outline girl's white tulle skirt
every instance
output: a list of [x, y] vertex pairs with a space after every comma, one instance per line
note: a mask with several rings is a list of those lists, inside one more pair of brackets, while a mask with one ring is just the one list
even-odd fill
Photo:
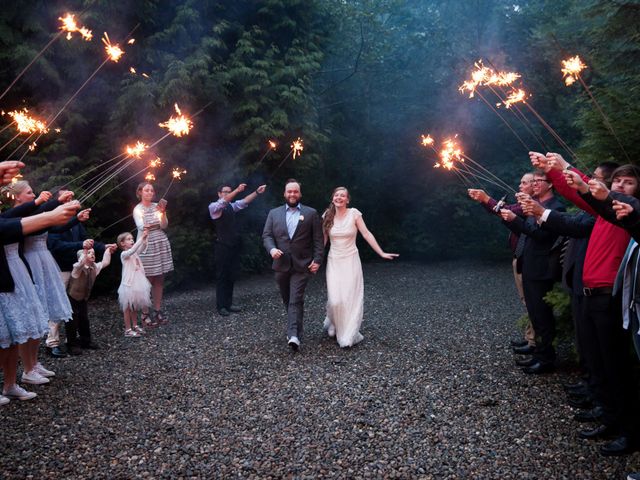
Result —
[[131, 310], [138, 310], [151, 306], [151, 284], [144, 275], [135, 275], [134, 280], [131, 286], [126, 286], [121, 284], [118, 290], [119, 303], [123, 312], [127, 307]]

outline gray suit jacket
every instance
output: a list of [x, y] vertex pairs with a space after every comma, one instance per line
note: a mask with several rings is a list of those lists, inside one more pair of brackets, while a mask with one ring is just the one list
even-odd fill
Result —
[[285, 253], [278, 259], [273, 260], [272, 268], [278, 272], [284, 272], [292, 269], [299, 272], [308, 271], [309, 264], [313, 261], [318, 264], [322, 263], [324, 252], [324, 242], [320, 217], [315, 209], [301, 204], [300, 220], [292, 238], [289, 238], [286, 222], [286, 206], [281, 206], [273, 209], [269, 212], [262, 235], [264, 246], [268, 254], [274, 247]]

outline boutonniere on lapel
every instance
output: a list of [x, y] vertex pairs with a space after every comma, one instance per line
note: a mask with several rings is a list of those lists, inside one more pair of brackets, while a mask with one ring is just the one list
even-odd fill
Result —
[[300, 215], [299, 218], [299, 222], [303, 222], [304, 220], [304, 215]]

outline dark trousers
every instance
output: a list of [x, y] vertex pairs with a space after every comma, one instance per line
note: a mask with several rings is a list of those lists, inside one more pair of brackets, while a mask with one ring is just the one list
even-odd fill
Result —
[[552, 363], [555, 359], [555, 351], [553, 346], [553, 342], [555, 337], [555, 319], [552, 308], [543, 299], [546, 294], [553, 288], [554, 280], [546, 280], [540, 281], [523, 278], [523, 289], [527, 311], [537, 337], [534, 357], [542, 363]]
[[[90, 325], [88, 317], [88, 301], [79, 301], [69, 297], [73, 312], [72, 320], [64, 324], [67, 340], [67, 344], [71, 346], [80, 344], [85, 346], [91, 343], [91, 338]], [[79, 342], [78, 339], [78, 333], [79, 335]]]
[[240, 267], [240, 246], [230, 246], [217, 242], [215, 251], [216, 273], [216, 302], [218, 311], [223, 308], [227, 309], [232, 306], [233, 290], [237, 273]]
[[598, 403], [602, 405], [604, 412], [603, 423], [622, 433], [634, 434], [635, 416], [634, 410], [637, 406], [637, 395], [635, 391], [635, 384], [632, 378], [631, 361], [628, 354], [629, 348], [627, 333], [622, 326], [620, 298], [614, 298], [610, 295], [597, 295], [584, 298], [584, 336], [586, 340], [586, 358], [589, 370], [595, 378], [593, 392]]
[[285, 272], [275, 272], [275, 276], [287, 313], [287, 337], [297, 336], [301, 340], [303, 333], [304, 293], [311, 274], [308, 272], [297, 272], [293, 270]]

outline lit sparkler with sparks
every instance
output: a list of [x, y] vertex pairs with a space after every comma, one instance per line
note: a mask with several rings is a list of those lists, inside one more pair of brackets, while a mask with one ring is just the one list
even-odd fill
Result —
[[581, 71], [588, 67], [584, 64], [578, 55], [577, 55], [566, 60], [562, 60], [563, 67], [561, 71], [565, 80], [565, 85], [569, 86], [576, 82], [575, 81], [579, 79]]
[[75, 19], [75, 15], [67, 13], [65, 17], [59, 17], [59, 19], [62, 23], [60, 30], [68, 32], [66, 36], [67, 40], [71, 40], [73, 33], [77, 32], [82, 36], [85, 41], [91, 41], [93, 37], [92, 32], [84, 27], [78, 25]]
[[453, 139], [447, 139], [443, 142], [443, 146], [439, 153], [440, 160], [434, 164], [435, 169], [441, 167], [445, 169], [452, 170], [455, 166], [455, 162], [464, 162], [464, 159], [462, 157], [463, 153], [461, 149]]
[[188, 135], [193, 126], [193, 122], [187, 116], [183, 115], [176, 102], [174, 105], [175, 110], [178, 115], [177, 117], [172, 116], [165, 122], [159, 124], [160, 127], [165, 128], [171, 132], [174, 136], [179, 137], [184, 135]]
[[112, 44], [107, 33], [108, 32], [104, 32], [104, 37], [103, 35], [102, 41], [105, 46], [105, 50], [107, 54], [108, 58], [114, 62], [118, 62], [124, 53], [118, 44]]
[[46, 123], [32, 116], [28, 115], [28, 109], [24, 108], [19, 110], [8, 112], [8, 115], [12, 117], [15, 123], [19, 133], [28, 133], [30, 134], [38, 132], [43, 133], [47, 133], [49, 130]]
[[430, 134], [425, 135], [421, 135], [421, 144], [426, 147], [435, 145], [434, 144], [434, 140], [431, 136]]
[[172, 181], [175, 180], [180, 180], [182, 179], [182, 175], [187, 173], [187, 170], [179, 167], [177, 167], [172, 170]]
[[296, 157], [301, 155], [301, 153], [304, 149], [303, 141], [299, 136], [292, 144], [291, 146], [293, 154], [293, 159], [297, 158]]
[[144, 176], [145, 181], [150, 182], [155, 181], [156, 179], [155, 175], [151, 172], [149, 172]]
[[125, 151], [126, 154], [131, 157], [140, 158], [142, 154], [148, 147], [148, 145], [140, 141], [137, 141], [135, 145], [131, 146], [126, 146]]
[[[527, 93], [522, 89], [516, 89], [512, 91], [502, 103], [506, 108], [510, 108], [513, 104], [518, 103], [525, 103], [527, 97]], [[499, 106], [501, 103], [497, 103], [496, 105]]]
[[156, 168], [162, 165], [163, 163], [159, 156], [154, 159], [149, 161], [149, 168]]

